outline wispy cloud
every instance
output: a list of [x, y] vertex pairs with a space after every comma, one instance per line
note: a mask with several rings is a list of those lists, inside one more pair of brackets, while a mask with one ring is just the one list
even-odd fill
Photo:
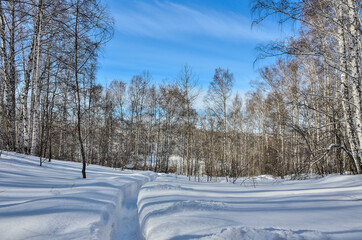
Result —
[[274, 32], [265, 31], [265, 29], [259, 29], [251, 30], [251, 21], [245, 16], [231, 12], [219, 12], [212, 9], [191, 7], [166, 1], [159, 1], [152, 0], [148, 1], [132, 1], [131, 4], [124, 5], [121, 10], [114, 13], [116, 21], [116, 29], [122, 33], [148, 37], [150, 38], [176, 40], [181, 38], [194, 37], [204, 37], [220, 39], [228, 41], [253, 40], [267, 40], [274, 39], [276, 36]]

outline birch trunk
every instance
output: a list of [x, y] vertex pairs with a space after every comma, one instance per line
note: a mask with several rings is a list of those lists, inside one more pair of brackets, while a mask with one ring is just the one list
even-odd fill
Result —
[[15, 3], [13, 0], [10, 4], [11, 12], [11, 27], [9, 31], [10, 33], [9, 58], [10, 64], [10, 75], [8, 87], [6, 91], [7, 95], [8, 114], [9, 140], [9, 146], [12, 151], [16, 150], [15, 144], [16, 142], [16, 100], [15, 96], [16, 86], [16, 77], [15, 54], [15, 34], [16, 30], [15, 15]]
[[43, 6], [43, 0], [39, 0], [37, 10], [36, 19], [34, 25], [34, 32], [31, 45], [30, 46], [30, 52], [29, 52], [27, 64], [24, 75], [24, 84], [21, 95], [21, 107], [19, 119], [20, 126], [19, 131], [19, 150], [25, 151], [24, 146], [27, 146], [28, 144], [24, 138], [28, 135], [28, 124], [27, 126], [28, 118], [28, 108], [27, 110], [28, 102], [28, 95], [29, 91], [31, 74], [34, 66], [34, 58], [35, 50], [37, 46], [40, 35], [41, 28], [40, 27], [42, 20], [42, 14], [41, 14]]
[[[8, 73], [7, 58], [6, 45], [5, 22], [5, 17], [3, 11], [2, 5], [2, 1], [0, 0], [0, 26], [1, 48], [1, 80], [0, 99], [1, 107], [1, 117], [2, 115], [0, 132], [1, 142], [5, 139], [5, 135], [7, 126], [6, 124], [7, 118], [5, 104], [4, 100], [5, 94], [6, 83], [8, 80]], [[5, 146], [0, 146], [0, 147], [4, 147]]]
[[[31, 147], [30, 151], [31, 155], [35, 155], [36, 154], [37, 146], [37, 140], [39, 128], [39, 124], [40, 110], [39, 112], [41, 97], [42, 83], [42, 79], [40, 75], [41, 46], [42, 32], [42, 26], [41, 21], [39, 25], [39, 30], [37, 42], [36, 53], [36, 65], [34, 71], [35, 71], [34, 75], [36, 83], [35, 90], [34, 106], [33, 111], [33, 116], [32, 124], [33, 122], [32, 132]], [[42, 9], [40, 9], [40, 18], [42, 18]]]
[[360, 41], [360, 34], [359, 15], [357, 11], [357, 0], [347, 0], [348, 9], [348, 13], [350, 20], [349, 30], [351, 37], [351, 43], [349, 47], [350, 67], [350, 73], [352, 80], [352, 93], [353, 101], [356, 106], [355, 108], [356, 134], [356, 141], [358, 141], [357, 149], [359, 158], [357, 164], [356, 162], [357, 171], [360, 175], [362, 164], [362, 153], [361, 149], [362, 139], [362, 92], [361, 79], [359, 65], [359, 59], [360, 55], [359, 51]]
[[[351, 105], [348, 101], [351, 99], [349, 89], [350, 85], [347, 76], [348, 69], [347, 65], [347, 61], [346, 57], [347, 49], [345, 38], [345, 33], [342, 27], [338, 27], [338, 31], [339, 37], [338, 46], [340, 57], [340, 66], [341, 70], [340, 77], [340, 83], [341, 93], [345, 101], [342, 101], [343, 114], [346, 121], [345, 125], [347, 133], [347, 137], [349, 142], [351, 146], [351, 150], [353, 158], [357, 171], [357, 173], [361, 174], [360, 157], [361, 157], [359, 147], [359, 142], [357, 136], [355, 119], [354, 117], [355, 115]], [[339, 12], [339, 17], [343, 26], [343, 9], [341, 5], [338, 10]]]
[[3, 79], [0, 79], [0, 117], [1, 115], [0, 120], [0, 151], [2, 150], [3, 146], [3, 132], [4, 126], [3, 126], [4, 108], [4, 84]]
[[[6, 127], [5, 127], [7, 135], [7, 148], [12, 151], [16, 150], [15, 142], [16, 144], [16, 101], [15, 97], [16, 85], [16, 77], [15, 54], [15, 33], [16, 29], [15, 16], [15, 1], [9, 1], [10, 15], [9, 40], [6, 39], [5, 30], [5, 18], [1, 7], [1, 17], [2, 19], [1, 23], [2, 31], [1, 35], [2, 41], [3, 75], [5, 84], [6, 104]], [[7, 57], [6, 50], [6, 41], [9, 41], [9, 53]], [[0, 6], [2, 3], [0, 0]]]

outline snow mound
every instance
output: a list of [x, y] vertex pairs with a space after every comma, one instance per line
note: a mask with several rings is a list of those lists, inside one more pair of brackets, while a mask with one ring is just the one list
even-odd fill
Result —
[[167, 211], [173, 211], [171, 210], [177, 211], [187, 209], [188, 211], [192, 210], [199, 211], [221, 210], [226, 208], [226, 204], [222, 202], [213, 201], [195, 200], [187, 200], [185, 201], [180, 201], [173, 203], [169, 208], [168, 206]]
[[147, 188], [144, 190], [148, 191], [152, 191], [165, 190], [181, 190], [181, 186], [179, 185], [163, 184], [158, 184], [156, 185], [151, 188]]
[[323, 240], [331, 239], [336, 240], [361, 240], [361, 222], [362, 210], [361, 206], [362, 192], [362, 175], [354, 176], [343, 176], [335, 175], [324, 178], [317, 178], [300, 181], [295, 180], [291, 181], [280, 180], [276, 182], [274, 178], [267, 176], [256, 177], [258, 184], [251, 188], [243, 185], [217, 182], [207, 183], [194, 182], [183, 176], [174, 177], [162, 175], [152, 182], [144, 184], [140, 191], [137, 200], [140, 229], [145, 240], [188, 240], [192, 239], [215, 240]]
[[229, 228], [224, 228], [218, 233], [205, 237], [199, 238], [197, 239], [204, 240], [264, 240], [328, 240], [330, 239], [327, 235], [317, 231], [311, 231], [303, 230], [297, 231], [269, 228], [262, 229], [243, 227], [227, 227]]

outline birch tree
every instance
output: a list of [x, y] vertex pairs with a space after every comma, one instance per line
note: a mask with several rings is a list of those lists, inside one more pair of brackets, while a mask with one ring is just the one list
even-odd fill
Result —
[[218, 120], [222, 125], [221, 132], [222, 130], [222, 163], [223, 167], [222, 172], [227, 175], [226, 163], [228, 163], [227, 148], [227, 133], [228, 129], [227, 126], [228, 118], [227, 120], [228, 112], [228, 102], [231, 96], [232, 87], [233, 81], [233, 75], [228, 69], [226, 70], [221, 68], [217, 68], [214, 75], [213, 80], [210, 84], [208, 91], [207, 100], [208, 101], [210, 110], [214, 113]]
[[184, 132], [185, 145], [186, 171], [185, 170], [186, 175], [190, 177], [192, 172], [190, 168], [191, 164], [190, 163], [190, 154], [191, 140], [192, 122], [191, 117], [192, 119], [193, 106], [198, 95], [198, 91], [196, 87], [196, 82], [197, 80], [190, 66], [184, 65], [181, 70], [177, 79], [177, 85], [181, 92], [181, 99], [183, 111], [184, 127], [183, 133]]
[[100, 46], [109, 40], [112, 35], [112, 21], [107, 15], [103, 7], [96, 1], [92, 0], [90, 1], [76, 0], [72, 2], [73, 20], [72, 28], [70, 32], [74, 41], [73, 58], [73, 67], [75, 86], [75, 90], [77, 102], [77, 128], [78, 138], [82, 160], [82, 174], [83, 178], [86, 178], [86, 155], [84, 147], [84, 142], [82, 134], [82, 118], [81, 103], [82, 99], [80, 94], [81, 88], [79, 77], [87, 63], [96, 56]]

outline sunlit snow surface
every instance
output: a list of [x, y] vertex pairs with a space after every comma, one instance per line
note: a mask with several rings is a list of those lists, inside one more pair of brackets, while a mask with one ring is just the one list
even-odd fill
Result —
[[147, 240], [160, 240], [164, 239], [181, 240], [191, 239], [234, 240], [250, 239], [261, 240], [291, 240], [362, 239], [362, 176], [342, 176], [334, 175], [323, 178], [316, 178], [307, 180], [289, 181], [275, 180], [270, 177], [256, 178], [254, 182], [250, 180], [240, 180], [236, 184], [226, 183], [205, 183], [189, 182], [186, 177], [166, 175], [158, 177], [154, 182], [149, 182], [142, 187], [138, 198], [139, 219], [142, 232]]
[[139, 187], [146, 182], [155, 178], [156, 174], [149, 172], [142, 172], [122, 171], [93, 165], [89, 165], [87, 169], [87, 179], [82, 179], [80, 163], [59, 161], [45, 162], [41, 168], [39, 164], [39, 158], [3, 152], [0, 161], [0, 240], [35, 239], [42, 239], [46, 240], [59, 239], [136, 239], [139, 232], [138, 225], [136, 202]]
[[234, 184], [219, 181], [210, 183], [190, 181], [185, 177], [137, 171], [121, 171], [89, 164], [87, 179], [81, 179], [81, 163], [57, 161], [47, 162], [40, 168], [38, 158], [12, 153], [3, 153], [0, 159], [0, 240], [37, 239], [66, 239], [135, 240], [139, 239], [154, 240], [168, 239], [173, 240], [199, 239], [207, 240], [289, 240], [362, 239], [362, 176], [345, 176], [333, 175], [323, 178], [293, 181], [275, 179], [269, 176], [258, 177], [254, 179], [240, 179]]

